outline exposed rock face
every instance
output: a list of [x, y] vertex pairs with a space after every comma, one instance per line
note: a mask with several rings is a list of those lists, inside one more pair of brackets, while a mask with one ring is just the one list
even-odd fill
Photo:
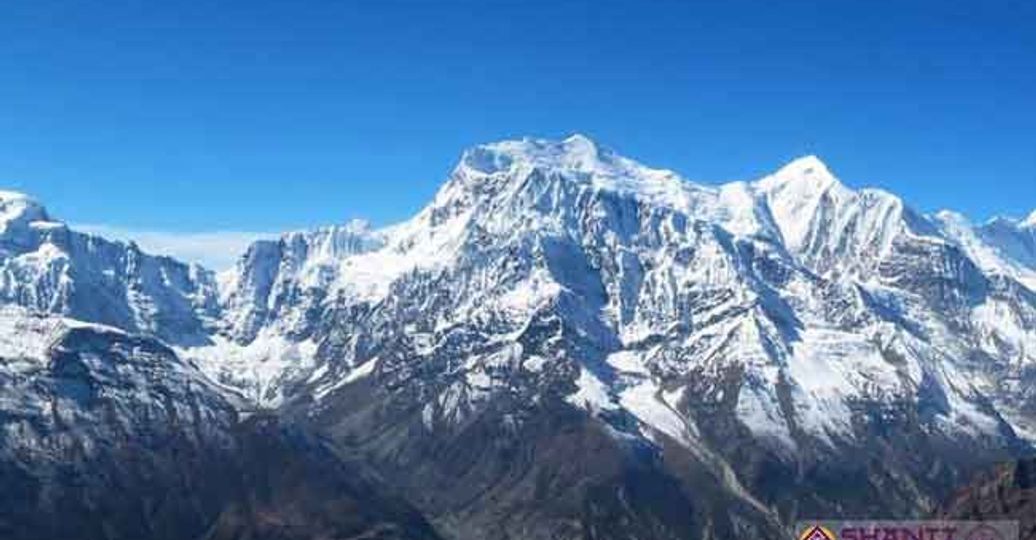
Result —
[[126, 334], [116, 329], [84, 324], [7, 309], [3, 314], [4, 332], [15, 331], [26, 354], [15, 354], [9, 343], [0, 356], [0, 420], [0, 485], [4, 486], [0, 511], [0, 537], [13, 539], [155, 539], [216, 538], [283, 539], [334, 538], [437, 539], [428, 524], [404, 502], [385, 493], [373, 479], [364, 479], [360, 465], [344, 462], [318, 441], [265, 416], [240, 423], [234, 406], [197, 369], [181, 361], [170, 348], [151, 338]]
[[344, 460], [332, 451], [322, 440], [295, 427], [284, 425], [273, 415], [260, 415], [248, 419], [234, 430], [239, 451], [234, 457], [231, 477], [220, 515], [205, 536], [205, 540], [241, 540], [245, 539], [304, 540], [315, 538], [398, 540], [435, 540], [439, 537], [425, 519], [404, 499], [382, 486], [380, 480], [361, 462]]
[[1036, 459], [1029, 458], [1001, 465], [976, 477], [972, 482], [958, 490], [954, 495], [940, 510], [937, 515], [949, 519], [980, 520], [1015, 520], [1019, 521], [1020, 540], [1036, 540]]
[[[200, 456], [188, 466], [238, 472], [207, 503], [191, 503], [216, 538], [392, 535], [421, 538], [431, 535], [424, 518], [447, 538], [778, 538], [800, 517], [921, 517], [975, 471], [1030, 451], [1036, 432], [1036, 312], [1031, 219], [974, 226], [952, 213], [923, 216], [889, 192], [846, 188], [815, 156], [796, 160], [764, 179], [712, 187], [690, 183], [673, 172], [648, 168], [577, 135], [563, 141], [521, 140], [469, 149], [431, 203], [409, 221], [379, 230], [358, 222], [256, 243], [234, 269], [221, 276], [68, 230], [25, 197], [7, 196], [3, 208], [3, 299], [19, 309], [119, 327], [137, 347], [119, 346], [122, 362], [162, 366], [184, 382], [154, 398], [139, 389], [116, 399], [129, 416], [76, 413], [84, 426], [166, 426]], [[84, 427], [83, 446], [103, 446], [112, 440], [150, 440], [131, 431], [91, 432]], [[9, 355], [48, 358], [58, 349], [16, 339], [5, 345]], [[55, 330], [20, 312], [9, 319], [13, 337]], [[160, 447], [152, 468], [181, 466], [187, 450], [168, 455]], [[141, 377], [139, 367], [104, 378], [113, 389]], [[23, 393], [24, 372], [14, 370], [1, 395]], [[269, 411], [242, 428], [236, 414], [257, 409]], [[72, 400], [61, 410], [92, 411], [88, 402]], [[119, 515], [153, 515], [130, 507]], [[267, 430], [308, 435], [266, 436]]]
[[16, 539], [93, 538], [192, 538], [202, 533], [218, 507], [218, 479], [224, 478], [223, 466], [234, 442], [228, 431], [236, 417], [235, 409], [167, 347], [152, 339], [131, 336], [114, 329], [78, 325], [70, 327], [55, 318], [26, 318], [18, 330], [21, 340], [39, 340], [42, 350], [40, 356], [4, 356], [0, 362], [3, 399], [0, 403], [3, 432], [0, 442], [0, 469], [4, 488], [0, 516], [0, 537]]

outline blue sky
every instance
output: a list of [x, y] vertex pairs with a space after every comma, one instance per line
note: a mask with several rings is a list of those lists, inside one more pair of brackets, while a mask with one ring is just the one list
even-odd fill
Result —
[[64, 220], [124, 231], [176, 235], [233, 231], [280, 231], [365, 217], [378, 224], [406, 218], [430, 198], [465, 146], [522, 135], [557, 137], [580, 131], [629, 156], [705, 182], [755, 178], [802, 154], [818, 153], [850, 187], [877, 186], [894, 191], [925, 212], [949, 207], [981, 220], [994, 214], [1025, 215], [1036, 206], [1036, 8], [1032, 2], [896, 2], [454, 1], [164, 2], [27, 0], [5, 3], [0, 23], [0, 186], [33, 193]]

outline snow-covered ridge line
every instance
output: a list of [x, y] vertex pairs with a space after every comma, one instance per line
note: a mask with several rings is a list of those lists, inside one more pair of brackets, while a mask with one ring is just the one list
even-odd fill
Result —
[[[581, 134], [575, 134], [561, 141], [528, 137], [517, 140], [507, 140], [475, 146], [465, 151], [454, 170], [454, 176], [479, 179], [500, 174], [528, 173], [534, 170], [551, 171], [569, 175], [566, 180], [588, 182], [596, 189], [629, 195], [651, 203], [662, 204], [683, 210], [702, 210], [694, 205], [702, 198], [722, 200], [714, 203], [722, 208], [706, 218], [726, 221], [732, 229], [741, 230], [734, 221], [756, 210], [754, 199], [767, 197], [776, 190], [786, 190], [789, 198], [800, 201], [820, 196], [844, 196], [855, 194], [896, 199], [894, 195], [877, 188], [850, 189], [843, 185], [818, 156], [808, 155], [792, 160], [772, 174], [754, 181], [736, 181], [715, 185], [690, 181], [671, 170], [651, 168], [625, 157]], [[314, 255], [326, 260], [353, 255], [369, 249], [340, 249], [341, 243], [360, 242], [389, 245], [394, 237], [405, 236], [418, 217], [389, 226], [374, 228], [366, 221], [356, 218], [342, 224], [290, 231], [281, 234], [279, 239], [258, 240], [255, 244], [305, 242], [306, 237], [319, 238]], [[21, 212], [28, 211], [28, 218], [21, 218], [39, 228], [62, 226], [62, 222], [53, 220], [40, 203], [26, 194], [10, 191], [1, 191], [0, 203]], [[1024, 220], [1014, 220], [1019, 227], [1036, 225], [1036, 210]], [[735, 202], [722, 194], [747, 191], [748, 199]], [[0, 225], [6, 224], [18, 216], [0, 213]], [[441, 199], [452, 187], [448, 181], [435, 200]], [[132, 241], [107, 240], [136, 248]], [[220, 273], [229, 276], [234, 270], [227, 270]], [[104, 235], [89, 234], [100, 239]]]
[[1036, 228], [1036, 209], [1034, 209], [1028, 216], [1026, 219], [1021, 222], [1021, 225], [1028, 227], [1032, 227]]
[[[997, 234], [945, 216], [922, 217], [888, 191], [849, 188], [816, 156], [805, 156], [760, 179], [709, 186], [688, 181], [672, 171], [649, 168], [577, 134], [564, 140], [525, 139], [492, 143], [468, 149], [433, 200], [413, 218], [378, 230], [361, 221], [286, 234], [252, 244], [233, 269], [220, 275], [141, 253], [133, 246], [72, 234], [58, 227], [22, 226], [18, 223], [54, 223], [39, 204], [19, 194], [0, 198], [7, 216], [2, 241], [18, 248], [4, 257], [9, 289], [4, 301], [161, 337], [215, 378], [242, 386], [264, 403], [275, 405], [295, 380], [340, 376], [364, 362], [364, 343], [329, 344], [345, 309], [361, 314], [392, 301], [415, 282], [426, 283], [429, 309], [437, 302], [454, 302], [430, 324], [429, 334], [484, 318], [506, 319], [508, 334], [527, 325], [534, 313], [583, 299], [592, 287], [601, 287], [604, 305], [596, 309], [620, 345], [665, 334], [662, 329], [686, 324], [687, 310], [703, 309], [692, 321], [728, 320], [727, 332], [748, 344], [744, 354], [778, 362], [808, 354], [803, 346], [771, 336], [782, 323], [769, 320], [783, 309], [787, 319], [825, 331], [836, 325], [814, 280], [821, 279], [850, 291], [858, 288], [901, 306], [917, 300], [909, 269], [925, 257], [951, 257], [947, 246], [957, 246], [985, 275], [1013, 278], [1031, 290], [1035, 284], [1023, 234]], [[1011, 322], [988, 338], [1017, 348], [1028, 339], [1025, 323]], [[88, 310], [99, 290], [124, 301], [100, 314]], [[746, 395], [741, 405], [744, 416], [776, 413], [753, 400], [773, 397]], [[984, 323], [1003, 316], [999, 307], [975, 312]], [[720, 356], [722, 346], [704, 334], [692, 336]], [[578, 281], [591, 272], [604, 273], [598, 285]], [[827, 419], [805, 419], [822, 431], [833, 427]], [[955, 268], [939, 268], [938, 279], [957, 278]], [[756, 340], [781, 342], [782, 347], [757, 348]], [[861, 310], [860, 317], [879, 319], [887, 316]], [[565, 265], [586, 265], [569, 276]], [[333, 360], [345, 364], [329, 370], [325, 363]], [[817, 335], [798, 328], [797, 337]]]

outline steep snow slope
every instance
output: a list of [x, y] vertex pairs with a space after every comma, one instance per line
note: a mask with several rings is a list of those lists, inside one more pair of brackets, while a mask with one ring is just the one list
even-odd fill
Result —
[[208, 333], [205, 322], [214, 318], [218, 309], [216, 284], [211, 273], [197, 266], [184, 264], [166, 257], [157, 257], [143, 253], [133, 244], [114, 242], [70, 230], [65, 224], [51, 219], [43, 206], [25, 195], [2, 191], [0, 195], [0, 299], [5, 303], [158, 336], [171, 343], [192, 344], [205, 340]]
[[951, 211], [943, 211], [936, 214], [933, 218], [941, 228], [943, 234], [958, 244], [976, 264], [989, 274], [1006, 276], [1024, 283], [1031, 290], [1036, 290], [1036, 224], [1002, 218], [996, 218], [976, 227], [965, 217]]

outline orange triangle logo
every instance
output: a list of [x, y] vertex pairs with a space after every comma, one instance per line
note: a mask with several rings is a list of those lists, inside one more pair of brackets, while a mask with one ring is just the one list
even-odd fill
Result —
[[798, 538], [801, 540], [837, 540], [833, 532], [820, 525], [814, 525], [814, 526], [806, 528]]

